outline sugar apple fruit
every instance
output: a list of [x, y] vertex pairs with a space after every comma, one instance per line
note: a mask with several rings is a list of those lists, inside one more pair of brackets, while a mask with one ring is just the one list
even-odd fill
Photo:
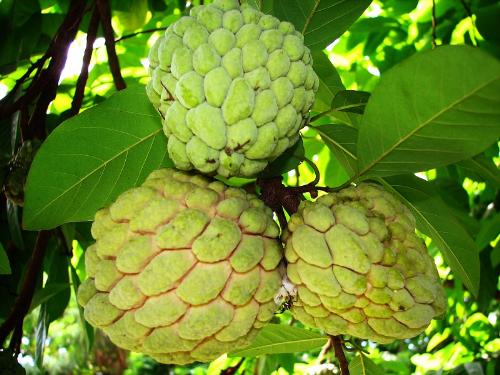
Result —
[[299, 139], [299, 128], [304, 126], [320, 82], [312, 67], [311, 53], [303, 42], [303, 37], [290, 22], [282, 22], [270, 15], [266, 15], [246, 4], [240, 6], [237, 0], [215, 0], [212, 4], [194, 7], [190, 14], [173, 23], [151, 48], [149, 58], [151, 79], [147, 87], [148, 97], [163, 116], [163, 129], [168, 138], [168, 151], [177, 168], [183, 170], [195, 169], [203, 173], [245, 177], [254, 176]]
[[333, 335], [345, 334], [382, 343], [386, 343], [415, 336], [424, 330], [432, 319], [444, 312], [446, 302], [435, 264], [427, 252], [425, 244], [415, 233], [415, 221], [410, 211], [393, 196], [378, 185], [366, 183], [322, 196], [314, 202], [302, 201], [297, 213], [292, 215], [283, 237], [285, 244], [285, 255], [287, 262], [287, 277], [296, 287], [296, 300], [291, 310], [294, 316], [305, 324], [319, 328]]
[[93, 326], [102, 329], [118, 347], [148, 354], [159, 362], [183, 364], [196, 361], [209, 361], [230, 350], [249, 344], [259, 329], [271, 319], [277, 307], [274, 298], [281, 285], [282, 272], [279, 265], [282, 257], [281, 243], [277, 239], [279, 231], [270, 211], [257, 197], [240, 189], [228, 187], [220, 182], [170, 169], [154, 171], [141, 186], [124, 192], [111, 206], [97, 212], [91, 230], [96, 242], [87, 249], [85, 256], [87, 279], [80, 285], [77, 297], [84, 310], [85, 319]]

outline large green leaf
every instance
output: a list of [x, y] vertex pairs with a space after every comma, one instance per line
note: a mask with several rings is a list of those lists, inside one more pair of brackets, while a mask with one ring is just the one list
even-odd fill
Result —
[[356, 143], [358, 132], [356, 128], [341, 124], [331, 124], [329, 125], [325, 125], [314, 127], [325, 143], [332, 151], [335, 155], [337, 159], [342, 165], [350, 177], [354, 176], [357, 170]]
[[478, 49], [465, 46], [443, 46], [431, 51], [418, 53], [392, 69], [382, 76], [367, 105], [360, 129], [358, 145], [358, 152], [360, 175], [373, 176], [385, 176], [425, 170], [463, 160], [479, 153], [496, 140], [500, 135], [500, 62]]
[[416, 219], [418, 229], [425, 234], [433, 239], [456, 277], [460, 278], [472, 294], [477, 295], [479, 284], [479, 253], [473, 240], [457, 220], [432, 186], [425, 181], [412, 175], [391, 176], [380, 180], [393, 192], [411, 209]]
[[360, 352], [355, 358], [353, 358], [349, 364], [349, 371], [351, 375], [383, 375], [384, 371], [379, 367], [370, 359]]
[[304, 35], [305, 43], [310, 49], [322, 50], [344, 33], [353, 22], [358, 19], [371, 2], [371, 0], [274, 0], [274, 14], [279, 18], [293, 23], [298, 31]]
[[245, 348], [229, 353], [229, 356], [256, 356], [265, 354], [292, 353], [311, 350], [322, 346], [326, 343], [327, 339], [324, 335], [300, 328], [278, 324], [268, 324], [261, 331], [251, 345]]
[[63, 123], [53, 131], [37, 153], [27, 179], [25, 204], [23, 221], [26, 229], [47, 229], [69, 222], [91, 220], [97, 210], [108, 204], [124, 191], [141, 183], [150, 172], [160, 167], [173, 166], [167, 155], [166, 138], [162, 132], [160, 118], [149, 101], [142, 86], [136, 86], [117, 93], [104, 102]]

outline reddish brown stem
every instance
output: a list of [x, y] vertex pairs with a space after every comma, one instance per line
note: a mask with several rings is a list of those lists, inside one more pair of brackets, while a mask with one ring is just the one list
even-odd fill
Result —
[[0, 347], [2, 347], [9, 334], [17, 327], [22, 324], [25, 316], [29, 310], [33, 296], [37, 280], [41, 271], [48, 242], [50, 235], [50, 231], [40, 231], [38, 234], [32, 255], [19, 296], [17, 298], [8, 316], [4, 322], [0, 327]]
[[100, 16], [101, 24], [103, 29], [106, 46], [108, 57], [108, 62], [113, 79], [117, 90], [121, 90], [126, 88], [126, 85], [121, 73], [118, 57], [116, 53], [115, 44], [114, 34], [111, 21], [111, 9], [108, 0], [96, 0], [96, 4], [98, 8]]
[[245, 359], [246, 358], [241, 358], [241, 360], [234, 366], [233, 366], [221, 371], [220, 375], [234, 375], [239, 369], [243, 363]]
[[92, 14], [88, 29], [87, 36], [86, 46], [83, 57], [83, 61], [82, 65], [81, 72], [78, 78], [70, 112], [70, 116], [77, 115], [82, 105], [85, 89], [85, 88], [89, 73], [88, 71], [93, 51], [93, 45], [96, 39], [99, 23], [99, 12], [96, 6]]
[[335, 355], [338, 360], [342, 375], [349, 375], [349, 372], [348, 363], [343, 350], [342, 344], [342, 340], [341, 336], [330, 336], [330, 339], [332, 343], [334, 349]]

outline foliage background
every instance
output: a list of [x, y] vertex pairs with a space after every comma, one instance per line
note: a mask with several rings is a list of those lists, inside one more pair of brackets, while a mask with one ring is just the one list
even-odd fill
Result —
[[[499, 162], [498, 143], [486, 142], [480, 153], [417, 174], [428, 182], [421, 191], [437, 195], [447, 206], [440, 220], [446, 222], [448, 212], [460, 227], [451, 227], [458, 243], [465, 236], [474, 242], [481, 270], [475, 274], [476, 281], [466, 286], [451, 270], [437, 242], [427, 238], [429, 249], [436, 261], [447, 292], [449, 309], [442, 320], [433, 321], [425, 333], [413, 339], [382, 346], [353, 339], [348, 357], [351, 361], [351, 373], [422, 374], [499, 374], [498, 357], [500, 353], [498, 287], [500, 264], [498, 233], [500, 227]], [[368, 97], [388, 70], [419, 52], [431, 50], [434, 45], [472, 45], [496, 57], [500, 57], [500, 39], [497, 26], [500, 15], [500, 2], [491, 0], [435, 0], [400, 0], [374, 0], [344, 35], [326, 42], [326, 55], [315, 54], [315, 67], [323, 82], [314, 111], [321, 114], [303, 133], [305, 156], [317, 165], [321, 176], [320, 185], [341, 186], [352, 177], [347, 158], [356, 151], [352, 141]], [[314, 335], [314, 349], [303, 348], [294, 353], [265, 355], [257, 358], [222, 358], [210, 364], [179, 367], [160, 365], [144, 356], [119, 350], [83, 322], [73, 292], [85, 275], [82, 255], [90, 240], [88, 222], [65, 224], [54, 230], [48, 241], [42, 274], [36, 280], [36, 289], [23, 327], [20, 363], [31, 373], [134, 373], [218, 374], [221, 370], [239, 364], [239, 373], [278, 374], [311, 374], [335, 368], [333, 353], [319, 353], [323, 342]], [[0, 111], [0, 175], [6, 194], [0, 199], [0, 322], [5, 320], [20, 290], [37, 234], [23, 229], [21, 223], [24, 180], [37, 144], [34, 139], [42, 139], [75, 112], [74, 99], [93, 13], [86, 7], [85, 13], [69, 50], [68, 59], [57, 82], [57, 94], [48, 106], [47, 115], [39, 124], [25, 117], [36, 109], [30, 106], [11, 116]], [[71, 7], [71, 0], [5, 0], [0, 2], [0, 93], [3, 106], [21, 96], [31, 79], [15, 84], [46, 51], [52, 38]], [[189, 2], [178, 0], [111, 0], [112, 22], [121, 75], [128, 88], [147, 82], [147, 52], [161, 31], [199, 1]], [[120, 88], [119, 79], [111, 73], [102, 28], [98, 28], [92, 52], [81, 108], [81, 112], [102, 102]], [[299, 8], [299, 0], [253, 1], [264, 9], [284, 18], [295, 17], [293, 10]], [[283, 175], [288, 184], [306, 184], [314, 178], [314, 171], [304, 162]], [[416, 90], [438, 90], [454, 83], [431, 77], [415, 85]], [[458, 262], [465, 270], [475, 262], [463, 253]], [[390, 186], [404, 186], [404, 178], [386, 178]], [[287, 313], [275, 317], [276, 322], [291, 323], [291, 316]], [[330, 101], [343, 87], [362, 93], [345, 93]], [[489, 108], [498, 110], [498, 95]], [[471, 284], [476, 284], [477, 293], [470, 293]], [[481, 75], [480, 69], [474, 65], [474, 74]], [[453, 65], [460, 61], [450, 61], [450, 75]], [[111, 115], [101, 121], [114, 121]], [[305, 7], [314, 1], [303, 1]], [[145, 119], [137, 117], [137, 125]], [[284, 340], [283, 347], [292, 344]], [[498, 138], [498, 115], [496, 133]]]

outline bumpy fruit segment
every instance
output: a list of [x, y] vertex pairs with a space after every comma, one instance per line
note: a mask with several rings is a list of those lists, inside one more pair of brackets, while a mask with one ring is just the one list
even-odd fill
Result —
[[266, 15], [246, 4], [240, 6], [237, 0], [216, 0], [211, 4], [194, 7], [189, 16], [183, 17], [171, 25], [151, 49], [149, 55], [151, 80], [147, 87], [148, 97], [163, 116], [163, 129], [168, 138], [168, 151], [177, 168], [184, 170], [195, 169], [203, 173], [247, 177], [254, 176], [299, 139], [299, 129], [304, 126], [320, 82], [313, 69], [310, 51], [303, 43], [303, 37], [289, 22], [281, 22], [273, 16]]
[[149, 355], [160, 362], [183, 364], [196, 361], [209, 361], [230, 350], [248, 345], [260, 328], [271, 319], [277, 307], [273, 299], [281, 284], [280, 264], [282, 253], [281, 245], [277, 238], [280, 231], [272, 218], [272, 213], [257, 197], [242, 190], [228, 187], [220, 182], [170, 169], [154, 171], [141, 186], [122, 193], [111, 206], [97, 212], [91, 233], [97, 242], [88, 248], [85, 255], [87, 278], [81, 285], [78, 292], [78, 301], [84, 308], [85, 317], [90, 324], [103, 330], [117, 346]]
[[415, 235], [415, 220], [407, 208], [393, 196], [377, 184], [362, 183], [356, 187], [352, 187], [320, 197], [316, 202], [302, 202], [298, 212], [291, 217], [284, 239], [286, 244], [285, 255], [288, 262], [287, 275], [297, 289], [297, 301], [292, 310], [293, 315], [305, 324], [322, 329], [332, 335], [346, 334], [383, 343], [415, 336], [424, 330], [432, 319], [444, 312], [446, 301], [433, 259], [428, 255], [425, 243]]

